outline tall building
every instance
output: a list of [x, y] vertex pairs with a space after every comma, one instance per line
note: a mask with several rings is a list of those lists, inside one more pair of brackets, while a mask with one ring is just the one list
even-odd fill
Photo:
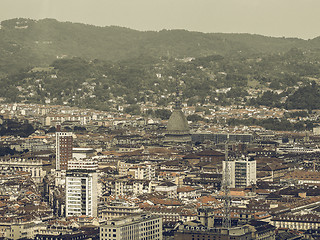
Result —
[[100, 226], [100, 239], [103, 240], [150, 240], [148, 239], [157, 240], [162, 240], [162, 218], [157, 216], [142, 214], [138, 214], [140, 215], [128, 216], [119, 218], [108, 221]]
[[230, 188], [243, 188], [249, 186], [253, 184], [256, 184], [256, 161], [251, 157], [245, 156], [247, 157], [233, 158], [229, 159], [229, 161], [223, 161], [223, 173], [225, 172], [225, 168], [227, 165], [229, 169], [230, 179]]
[[84, 215], [93, 217], [97, 217], [97, 174], [96, 170], [79, 169], [66, 170], [66, 217], [73, 216], [79, 216]]
[[61, 126], [57, 126], [56, 139], [56, 170], [67, 170], [68, 168], [68, 161], [72, 159], [72, 154], [73, 140], [72, 133], [70, 132], [61, 132], [60, 127]]

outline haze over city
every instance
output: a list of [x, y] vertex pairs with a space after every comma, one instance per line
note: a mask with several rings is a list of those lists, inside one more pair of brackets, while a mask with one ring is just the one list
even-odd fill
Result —
[[111, 0], [97, 0], [93, 1], [83, 0], [70, 0], [66, 1], [62, 0], [30, 0], [26, 1], [22, 0], [1, 0], [0, 19], [2, 21], [8, 19], [22, 17], [34, 19], [52, 18], [62, 21], [67, 21], [83, 23], [100, 26], [106, 26], [115, 25], [140, 30], [185, 29], [190, 31], [209, 32], [238, 33], [244, 33], [259, 34], [267, 36], [283, 37], [296, 37], [306, 39], [311, 39], [320, 35], [317, 24], [319, 23], [320, 19], [318, 12], [320, 8], [320, 1], [314, 0], [283, 0], [279, 1], [275, 0], [202, 0], [198, 1], [190, 0], [134, 0], [123, 0], [119, 1]]

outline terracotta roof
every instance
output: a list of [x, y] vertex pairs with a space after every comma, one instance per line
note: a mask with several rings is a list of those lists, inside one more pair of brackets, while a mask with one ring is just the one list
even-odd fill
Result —
[[177, 188], [177, 192], [190, 192], [195, 190], [195, 189], [189, 186], [185, 186]]

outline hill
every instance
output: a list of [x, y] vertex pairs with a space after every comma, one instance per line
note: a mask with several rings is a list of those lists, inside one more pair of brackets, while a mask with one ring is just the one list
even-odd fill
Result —
[[[29, 19], [13, 19], [1, 22], [0, 36], [0, 97], [7, 102], [27, 102], [65, 104], [107, 110], [116, 110], [119, 105], [128, 106], [125, 111], [132, 113], [139, 113], [141, 104], [152, 103], [162, 107], [175, 102], [177, 86], [183, 94], [181, 99], [191, 106], [203, 105], [210, 106], [234, 104], [241, 105], [261, 105], [292, 108], [296, 107], [305, 108], [311, 101], [315, 101], [311, 108], [319, 107], [317, 93], [312, 93], [312, 97], [306, 103], [303, 96], [310, 85], [318, 84], [320, 77], [320, 38], [305, 40], [294, 38], [278, 38], [247, 34], [200, 33], [181, 30], [168, 30], [143, 32], [115, 26], [102, 27], [66, 22], [59, 22], [53, 19], [46, 19], [37, 21]], [[299, 95], [299, 105], [294, 101]]]
[[[256, 35], [244, 34], [230, 34], [214, 33], [208, 34], [197, 32], [191, 32], [183, 30], [164, 30], [157, 32], [148, 31], [143, 32], [115, 26], [103, 27], [67, 22], [59, 22], [53, 19], [34, 20], [21, 18], [1, 21], [0, 37], [0, 53], [2, 57], [0, 61], [0, 72], [4, 73], [13, 71], [18, 68], [39, 65], [49, 65], [54, 60], [58, 58], [66, 58], [79, 57], [87, 59], [98, 59], [112, 61], [117, 61], [137, 57], [141, 55], [146, 55], [156, 57], [166, 56], [180, 58], [192, 56], [193, 57], [198, 57], [216, 54], [225, 55], [232, 55], [240, 51], [247, 54], [263, 53], [268, 52], [284, 52], [295, 46], [303, 46], [306, 41], [299, 39], [273, 38]], [[308, 47], [320, 46], [320, 41], [316, 39], [310, 43]]]

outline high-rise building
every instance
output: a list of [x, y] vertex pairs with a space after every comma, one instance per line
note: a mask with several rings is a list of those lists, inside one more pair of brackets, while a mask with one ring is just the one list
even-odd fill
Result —
[[97, 174], [96, 170], [79, 169], [66, 170], [66, 216], [79, 216], [84, 215], [93, 217], [97, 217]]
[[142, 214], [138, 214], [140, 215], [128, 216], [119, 218], [108, 221], [104, 224], [100, 226], [100, 239], [103, 240], [150, 240], [148, 239], [157, 240], [162, 240], [162, 218], [157, 216]]
[[230, 179], [230, 188], [243, 188], [249, 186], [253, 184], [256, 184], [256, 160], [254, 160], [254, 158], [246, 156], [246, 157], [235, 158], [231, 158], [230, 157], [228, 161], [223, 160], [223, 173], [225, 172], [225, 168], [227, 165], [229, 169]]
[[73, 140], [72, 133], [70, 132], [61, 132], [60, 130], [60, 126], [57, 127], [56, 138], [56, 170], [67, 170], [68, 168], [68, 161], [72, 159], [72, 154]]

